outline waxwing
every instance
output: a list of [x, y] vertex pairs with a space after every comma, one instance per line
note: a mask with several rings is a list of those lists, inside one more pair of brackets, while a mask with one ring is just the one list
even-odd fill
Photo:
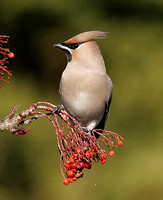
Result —
[[[54, 46], [61, 49], [65, 51], [68, 63], [62, 75], [60, 83], [60, 89], [61, 99], [65, 110], [69, 114], [76, 119], [87, 133], [91, 134], [93, 129], [104, 129], [107, 119], [112, 96], [112, 90], [113, 86], [111, 80], [107, 74], [104, 61], [99, 48], [95, 40], [107, 37], [106, 36], [106, 33], [101, 31], [89, 31], [77, 35], [66, 41], [62, 43], [55, 44]], [[96, 139], [100, 136], [96, 134]]]

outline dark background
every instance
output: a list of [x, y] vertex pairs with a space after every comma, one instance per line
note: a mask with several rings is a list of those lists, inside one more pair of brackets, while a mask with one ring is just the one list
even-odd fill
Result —
[[69, 0], [48, 0], [44, 1], [36, 0], [0, 0], [0, 34], [10, 35], [9, 48], [16, 54], [8, 66], [13, 74], [9, 84], [3, 84], [6, 90], [1, 90], [0, 119], [4, 118], [14, 106], [21, 103], [20, 111], [26, 108], [35, 102], [44, 100], [57, 105], [61, 103], [58, 88], [61, 74], [66, 64], [66, 57], [63, 52], [53, 47], [54, 43], [62, 42], [81, 32], [92, 30], [101, 30], [110, 33], [108, 39], [99, 41], [98, 42], [105, 60], [107, 70], [114, 84], [113, 98], [109, 118], [106, 129], [119, 133], [124, 139], [124, 146], [116, 149], [116, 154], [114, 158], [108, 158], [106, 165], [94, 164], [93, 169], [84, 171], [84, 178], [67, 186], [62, 185], [63, 180], [59, 166], [59, 156], [55, 134], [52, 126], [48, 120], [41, 119], [30, 125], [31, 129], [27, 135], [17, 137], [7, 133], [1, 133], [0, 146], [0, 199], [7, 200], [16, 200], [21, 199], [25, 200], [82, 199], [88, 200], [92, 199], [131, 200], [162, 200], [163, 175], [162, 170], [163, 162], [162, 155], [163, 151], [162, 144], [163, 140], [162, 133], [162, 108], [163, 88], [162, 84], [163, 66], [163, 2], [159, 0], [134, 1], [120, 0], [105, 0], [95, 1], [81, 0], [77, 1]]

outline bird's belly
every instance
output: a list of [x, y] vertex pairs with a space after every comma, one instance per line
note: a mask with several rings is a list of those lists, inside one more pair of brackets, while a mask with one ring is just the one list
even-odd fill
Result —
[[112, 88], [110, 85], [109, 81], [110, 81], [106, 74], [102, 74], [97, 71], [90, 71], [89, 69], [85, 69], [81, 71], [74, 69], [72, 74], [70, 71], [66, 69], [62, 74], [62, 78], [60, 83], [60, 87], [61, 99], [66, 111], [77, 120], [81, 125], [82, 126], [88, 127], [93, 122], [94, 126], [96, 126], [101, 120], [103, 116], [105, 110], [105, 106], [108, 101]]
[[[98, 98], [98, 93], [96, 97], [92, 97], [92, 95], [83, 91], [84, 92], [79, 92], [78, 94], [71, 98], [71, 99], [65, 96], [62, 96], [62, 101], [66, 111], [71, 115], [77, 119], [81, 125], [82, 126], [87, 127], [90, 123], [94, 122], [95, 125], [97, 125], [101, 119], [101, 116], [102, 118], [104, 112], [105, 106], [104, 102], [99, 101]], [[94, 105], [92, 102], [92, 98], [97, 99], [96, 103]]]

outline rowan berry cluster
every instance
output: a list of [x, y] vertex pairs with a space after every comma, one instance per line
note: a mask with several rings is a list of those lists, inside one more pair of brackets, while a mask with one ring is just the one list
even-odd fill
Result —
[[[65, 158], [63, 162], [63, 166], [64, 176], [65, 178], [63, 182], [66, 185], [74, 181], [76, 181], [80, 178], [83, 177], [83, 170], [84, 168], [89, 169], [91, 169], [93, 163], [101, 161], [100, 162], [105, 165], [107, 157], [106, 151], [102, 150], [103, 149], [98, 149], [98, 151], [92, 148], [92, 146], [89, 147], [81, 149], [79, 146], [71, 155], [70, 155]], [[110, 149], [109, 154], [110, 156], [114, 156], [114, 151]], [[121, 147], [123, 144], [121, 140], [120, 141], [119, 139], [118, 143]]]
[[[0, 80], [2, 80], [6, 82], [7, 82], [9, 81], [5, 78], [4, 77], [4, 72], [6, 72], [8, 76], [8, 80], [12, 74], [11, 73], [7, 68], [7, 66], [4, 66], [9, 62], [8, 59], [11, 58], [9, 59], [14, 58], [14, 53], [10, 52], [9, 48], [4, 48], [3, 45], [8, 43], [8, 40], [9, 36], [4, 35], [0, 35], [0, 57], [1, 55], [0, 60]], [[2, 89], [5, 87], [0, 86], [1, 89], [2, 87]]]
[[66, 185], [74, 181], [76, 181], [80, 178], [83, 177], [83, 172], [82, 172], [84, 168], [91, 169], [92, 165], [91, 164], [90, 158], [91, 160], [91, 153], [93, 157], [93, 153], [94, 154], [91, 150], [90, 152], [86, 151], [82, 156], [81, 151], [80, 149], [76, 149], [76, 150], [73, 155], [65, 159], [64, 164], [66, 179], [65, 177], [64, 184]]
[[[63, 184], [67, 185], [74, 181], [76, 181], [83, 176], [83, 169], [91, 169], [93, 163], [101, 162], [101, 164], [106, 164], [107, 155], [106, 151], [102, 149], [102, 143], [106, 145], [109, 150], [109, 156], [114, 156], [113, 147], [117, 147], [117, 144], [122, 147], [123, 143], [122, 140], [124, 139], [119, 135], [115, 133], [109, 131], [103, 130], [99, 130], [97, 129], [92, 131], [92, 134], [84, 132], [84, 130], [76, 120], [69, 115], [62, 109], [58, 114], [63, 120], [60, 126], [57, 120], [56, 115], [54, 115], [55, 121], [54, 119], [55, 125], [53, 124], [56, 130], [57, 141], [58, 143], [58, 148], [61, 154], [60, 159], [60, 166], [62, 174], [64, 178]], [[95, 135], [99, 134], [100, 138], [96, 139]]]

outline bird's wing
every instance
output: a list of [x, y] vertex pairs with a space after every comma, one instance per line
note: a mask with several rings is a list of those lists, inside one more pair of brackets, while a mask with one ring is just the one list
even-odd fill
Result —
[[[112, 98], [112, 91], [110, 97], [108, 101], [105, 105], [105, 108], [103, 116], [100, 122], [99, 123], [94, 129], [102, 129], [103, 131], [104, 128], [108, 117], [109, 111], [110, 106]], [[97, 139], [98, 139], [100, 135], [95, 132], [94, 134]], [[102, 131], [101, 132], [102, 134]]]

